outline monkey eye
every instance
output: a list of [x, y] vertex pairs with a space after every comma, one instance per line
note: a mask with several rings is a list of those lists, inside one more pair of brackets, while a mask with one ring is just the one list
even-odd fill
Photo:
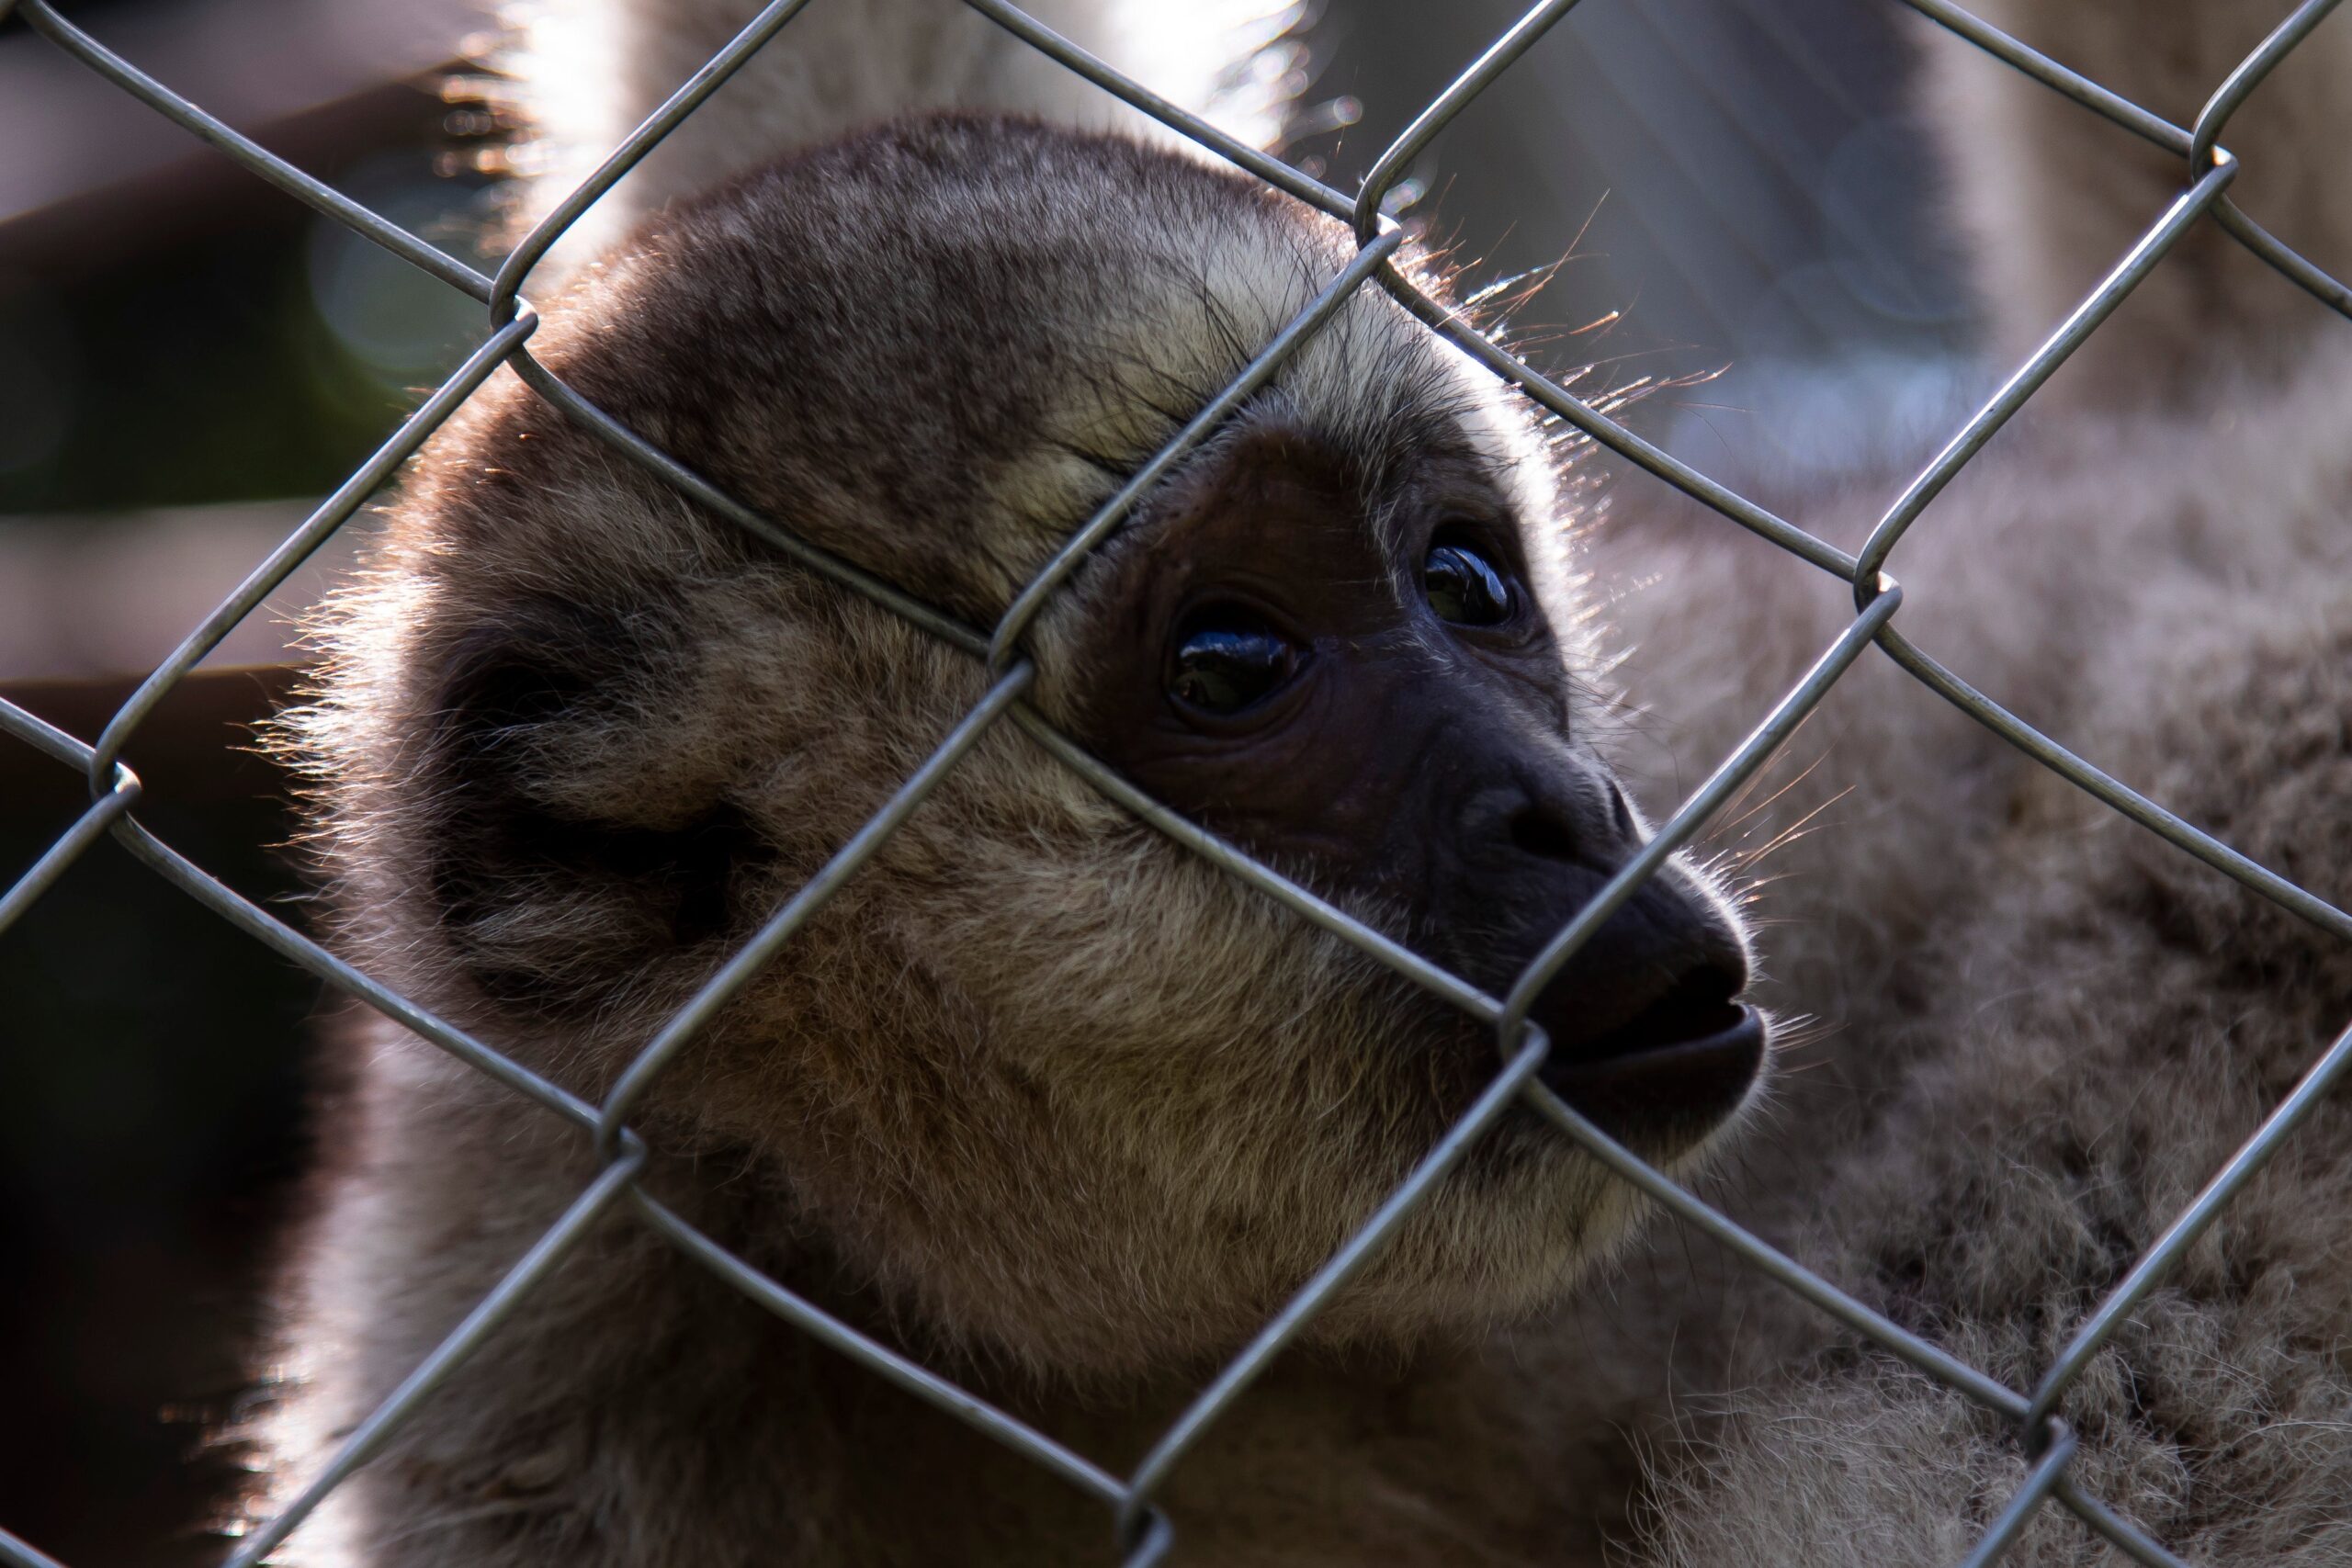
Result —
[[1170, 653], [1167, 690], [1181, 705], [1217, 716], [1238, 713], [1262, 699], [1292, 677], [1300, 660], [1300, 649], [1288, 638], [1262, 620], [1245, 612], [1222, 609], [1186, 622]]
[[1515, 607], [1510, 581], [1487, 557], [1464, 539], [1441, 535], [1430, 550], [1422, 567], [1423, 588], [1429, 604], [1441, 619], [1453, 624], [1478, 626], [1496, 626], [1510, 618]]

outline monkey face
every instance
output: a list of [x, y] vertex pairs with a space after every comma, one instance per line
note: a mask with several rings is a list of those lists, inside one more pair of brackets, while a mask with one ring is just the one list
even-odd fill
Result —
[[[690, 1168], [670, 1192], [779, 1270], [880, 1297], [878, 1318], [1077, 1376], [1229, 1353], [1343, 1243], [1460, 1116], [1500, 1066], [1493, 1032], [1138, 822], [1007, 722], [993, 728], [656, 1078], [631, 1119]], [[358, 964], [592, 1098], [862, 827], [989, 688], [975, 660], [677, 493], [503, 376], [435, 437], [333, 626], [322, 697], [288, 726], [319, 787], [320, 834]], [[1024, 638], [1035, 706], [1161, 800], [1496, 993], [1634, 851], [1644, 830], [1585, 734], [1599, 671], [1549, 452], [1524, 410], [1374, 289], [1349, 302], [1063, 586]], [[975, 625], [989, 624], [1079, 525], [1346, 264], [1348, 235], [1253, 182], [1131, 144], [1009, 123], [939, 118], [858, 136], [669, 214], [552, 305], [533, 352], [597, 405], [767, 519]], [[1674, 862], [1597, 934], [1539, 999], [1555, 1086], [1652, 1158], [1688, 1162], [1752, 1090], [1763, 1048], [1735, 919], [1693, 869]], [[1328, 1339], [1396, 1342], [1541, 1309], [1630, 1229], [1627, 1192], [1532, 1113], [1515, 1111], [1419, 1207], [1311, 1330]]]
[[[1095, 669], [1087, 728], [1097, 751], [1159, 799], [1339, 899], [1395, 913], [1409, 945], [1498, 993], [1641, 846], [1646, 835], [1607, 763], [1575, 737], [1569, 667], [1527, 565], [1513, 500], [1459, 434], [1393, 461], [1372, 497], [1348, 474], [1346, 458], [1292, 419], [1247, 423], [1174, 482], [1122, 560], [1113, 597], [1125, 611], [1085, 661]], [[1749, 970], [1741, 935], [1719, 897], [1680, 866], [1670, 866], [1605, 924], [1539, 997], [1531, 1013], [1553, 1042], [1541, 1077], [1618, 1134], [1667, 1157], [1711, 1131], [1741, 1103], [1763, 1067], [1764, 1025], [1738, 1000]]]

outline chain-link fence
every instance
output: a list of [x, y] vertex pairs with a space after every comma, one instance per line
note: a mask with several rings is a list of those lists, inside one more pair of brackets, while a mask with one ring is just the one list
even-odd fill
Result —
[[[578, 1127], [601, 1153], [601, 1171], [564, 1214], [280, 1511], [236, 1544], [231, 1568], [258, 1563], [441, 1386], [603, 1214], [620, 1206], [777, 1315], [1102, 1501], [1115, 1529], [1105, 1558], [1148, 1564], [1168, 1552], [1177, 1528], [1154, 1501], [1170, 1470], [1514, 1100], [1531, 1107], [1612, 1172], [1870, 1341], [2014, 1425], [2030, 1472], [1965, 1561], [1995, 1562], [2049, 1498], [2138, 1562], [2178, 1567], [2182, 1561], [2078, 1485], [2067, 1469], [2076, 1442], [2054, 1410], [2094, 1356], [2352, 1063], [2352, 1032], [2335, 1043], [2083, 1323], [2032, 1389], [2014, 1389], [1887, 1319], [1736, 1224], [1611, 1139], [1532, 1077], [1549, 1044], [1528, 1009], [1579, 947], [1755, 773], [1871, 645], [1939, 695], [2046, 767], [2188, 853], [2329, 932], [2352, 940], [2352, 916], [2217, 841], [2031, 728], [1910, 643], [1894, 626], [1903, 592], [1885, 570], [1900, 539], [1928, 503], [2194, 225], [2210, 220], [2335, 310], [2352, 316], [2352, 292], [2254, 224], [2227, 194], [2240, 166], [2219, 141], [2231, 116], [2336, 3], [2306, 0], [2216, 87], [2191, 127], [2177, 126], [2022, 45], [1945, 0], [1903, 1], [1978, 48], [2186, 162], [2178, 196], [2065, 320], [1886, 508], [1859, 555], [1847, 554], [1668, 456], [1493, 343], [1388, 264], [1403, 238], [1383, 204], [1439, 132], [1576, 5], [1555, 0], [1532, 7], [1419, 115], [1350, 196], [1235, 141], [1075, 48], [1002, 0], [966, 0], [974, 10], [1061, 64], [1301, 201], [1351, 225], [1358, 253], [1216, 398], [1072, 536], [992, 628], [973, 628], [800, 540], [731, 499], [584, 400], [529, 354], [537, 319], [518, 290], [536, 265], [590, 206], [797, 14], [808, 0], [775, 0], [620, 146], [487, 276], [270, 153], [104, 48], [42, 0], [0, 0], [0, 25], [13, 14], [71, 57], [279, 188], [488, 308], [487, 333], [456, 373], [143, 682], [90, 745], [3, 701], [0, 728], [89, 778], [93, 804], [0, 897], [3, 931], [100, 838], [110, 833], [141, 862], [243, 931]], [[1173, 840], [1495, 1030], [1506, 1066], [1410, 1176], [1167, 1429], [1129, 1475], [1116, 1475], [819, 1309], [730, 1254], [637, 1185], [647, 1152], [627, 1120], [651, 1081], [915, 808], [989, 727], [1011, 721], [1104, 795]], [[502, 364], [562, 412], [696, 502], [967, 653], [989, 673], [989, 693], [865, 825], [648, 1042], [600, 1105], [575, 1097], [372, 979], [218, 881], [141, 824], [140, 779], [118, 759], [174, 686], [368, 499]], [[1043, 605], [1184, 453], [1248, 400], [1359, 288], [1383, 288], [1422, 322], [1588, 437], [1852, 588], [1855, 617], [1751, 734], [1498, 998], [1432, 964], [1156, 803], [1046, 724], [1024, 699], [1034, 677], [1021, 637]], [[58, 1568], [51, 1559], [0, 1530], [0, 1557], [28, 1568]]]

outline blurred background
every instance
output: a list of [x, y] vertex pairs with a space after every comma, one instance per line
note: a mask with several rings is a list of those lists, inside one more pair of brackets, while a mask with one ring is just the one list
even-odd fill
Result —
[[[1452, 247], [1472, 289], [1553, 274], [1512, 326], [1547, 370], [1589, 365], [1583, 389], [1662, 388], [1628, 414], [1644, 433], [1707, 472], [1817, 475], [1929, 452], [1984, 379], [1935, 216], [1934, 177], [1902, 100], [1910, 35], [1894, 0], [1587, 0], [1435, 143], [1408, 186], [1407, 217]], [[87, 739], [151, 667], [381, 440], [481, 333], [480, 308], [262, 185], [15, 22], [0, 27], [0, 691]], [[318, 986], [142, 870], [109, 841], [92, 850], [0, 944], [0, 1524], [76, 1567], [204, 1562], [234, 1453], [206, 1443], [247, 1384], [268, 1272], [304, 1159]], [[151, 74], [372, 208], [484, 266], [511, 128], [465, 84], [502, 24], [467, 0], [91, 0], [73, 18]], [[235, 888], [301, 920], [282, 780], [240, 748], [299, 658], [288, 623], [350, 556], [338, 539], [245, 625], [132, 745], [152, 828]], [[1327, 0], [1258, 62], [1267, 81], [1300, 102], [1285, 155], [1349, 189], [1385, 142], [1519, 12], [1506, 0]], [[0, 884], [29, 865], [85, 803], [80, 782], [19, 743], [0, 739]]]

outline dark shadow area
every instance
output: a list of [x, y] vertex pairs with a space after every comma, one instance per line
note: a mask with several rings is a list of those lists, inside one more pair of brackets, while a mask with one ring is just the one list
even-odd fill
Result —
[[[8, 1395], [0, 1464], [0, 1517], [11, 1530], [71, 1563], [151, 1565], [214, 1561], [223, 1543], [204, 1532], [233, 1476], [233, 1455], [203, 1451], [208, 1430], [232, 1413], [256, 1348], [264, 1280], [304, 1155], [305, 1056], [321, 985], [234, 929], [107, 840], [94, 845], [0, 942], [0, 1247], [10, 1287], [0, 1294], [0, 1386]], [[230, 673], [196, 679], [133, 740], [132, 761], [149, 789], [139, 816], [154, 832], [247, 897], [288, 916], [299, 881], [281, 845], [292, 830], [288, 806], [272, 767], [234, 750], [280, 680]], [[27, 868], [88, 803], [80, 777], [11, 740], [0, 755], [0, 875]], [[0, 693], [85, 738], [128, 689], [110, 683], [19, 688]]]

